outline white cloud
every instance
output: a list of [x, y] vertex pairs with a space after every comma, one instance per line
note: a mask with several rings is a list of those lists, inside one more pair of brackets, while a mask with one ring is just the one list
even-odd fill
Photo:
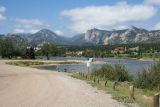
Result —
[[0, 7], [0, 25], [4, 20], [5, 22], [6, 18], [3, 14], [5, 13], [6, 9], [5, 7], [1, 6]]
[[110, 5], [100, 6], [90, 6], [82, 8], [77, 8], [69, 10], [65, 10], [60, 14], [64, 17], [68, 17], [72, 22], [70, 26], [68, 27], [72, 30], [78, 32], [84, 32], [88, 29], [95, 28], [93, 27], [100, 28], [106, 28], [121, 25], [123, 25], [123, 23], [130, 22], [145, 21], [149, 19], [155, 15], [156, 13], [156, 9], [152, 6], [147, 5], [143, 4], [135, 5], [129, 5], [125, 2], [120, 2], [115, 5], [109, 6]]
[[160, 22], [158, 23], [154, 26], [154, 30], [160, 30]]
[[145, 2], [146, 3], [151, 4], [160, 5], [160, 0], [144, 0]]
[[25, 32], [24, 29], [16, 28], [15, 27], [14, 32], [19, 33], [24, 33]]
[[64, 33], [62, 31], [58, 30], [56, 30], [55, 33], [59, 35], [64, 35]]
[[18, 33], [35, 33], [39, 31], [41, 29], [25, 29], [19, 28], [15, 28], [13, 32]]
[[45, 27], [49, 27], [49, 26], [45, 21], [37, 19], [25, 19], [17, 18], [16, 21], [16, 25], [14, 30], [12, 31], [15, 33], [34, 33]]
[[119, 25], [113, 28], [119, 30], [130, 28], [128, 27], [130, 26], [124, 25]]
[[25, 25], [26, 29], [27, 28], [34, 26], [41, 26], [46, 25], [44, 26], [49, 26], [46, 22], [38, 19], [23, 19], [17, 18], [16, 21], [17, 22], [21, 24]]

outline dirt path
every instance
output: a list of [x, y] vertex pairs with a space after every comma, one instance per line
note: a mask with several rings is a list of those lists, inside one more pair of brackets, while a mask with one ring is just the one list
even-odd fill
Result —
[[10, 65], [6, 65], [4, 62], [0, 60], [0, 107], [126, 107], [112, 99], [110, 95], [97, 90], [97, 89], [92, 87], [88, 84], [83, 81], [75, 79], [66, 75], [66, 74], [55, 72], [51, 72], [43, 70], [39, 70], [34, 68], [19, 67]]

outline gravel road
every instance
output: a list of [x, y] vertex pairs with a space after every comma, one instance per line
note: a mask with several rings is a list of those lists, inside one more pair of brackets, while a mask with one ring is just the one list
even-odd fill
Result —
[[21, 67], [10, 65], [5, 64], [5, 61], [1, 60], [0, 61], [0, 107], [125, 107], [125, 106], [112, 99], [111, 95], [107, 94], [102, 91], [98, 90], [85, 82], [71, 77], [64, 73], [54, 72], [36, 69], [36, 68]]

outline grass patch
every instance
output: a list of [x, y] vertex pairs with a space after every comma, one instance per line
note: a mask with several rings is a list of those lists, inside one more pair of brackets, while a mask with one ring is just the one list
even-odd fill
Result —
[[19, 66], [31, 66], [38, 65], [51, 64], [59, 65], [60, 64], [84, 64], [82, 62], [70, 61], [29, 61], [25, 60], [27, 61], [10, 61], [5, 63], [7, 64]]
[[[129, 107], [135, 107], [135, 104], [137, 104], [141, 107], [153, 107], [152, 103], [152, 98], [155, 93], [158, 93], [158, 91], [143, 89], [141, 89], [135, 88], [135, 90], [134, 99], [130, 99], [129, 96], [129, 86], [133, 84], [132, 83], [124, 82], [118, 82], [117, 86], [116, 84], [116, 88], [117, 89], [113, 90], [113, 81], [108, 80], [106, 86], [105, 85], [105, 81], [106, 83], [105, 79], [100, 78], [96, 77], [90, 77], [92, 76], [88, 74], [77, 73], [73, 73], [72, 76], [72, 77], [83, 80], [87, 81], [87, 83], [89, 83], [93, 86], [98, 88], [99, 90], [103, 90], [108, 93], [112, 95], [113, 99], [117, 99], [116, 100], [123, 103]], [[87, 79], [86, 76], [86, 74], [87, 75]], [[98, 82], [99, 79], [99, 84]]]
[[44, 63], [45, 62], [33, 61], [9, 61], [11, 62], [6, 62], [6, 64], [14, 65], [19, 66], [25, 66], [38, 65], [43, 65]]

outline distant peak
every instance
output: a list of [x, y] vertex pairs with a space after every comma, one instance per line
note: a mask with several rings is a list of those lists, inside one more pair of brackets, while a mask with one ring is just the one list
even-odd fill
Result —
[[51, 34], [58, 35], [56, 33], [48, 29], [42, 29], [36, 33], [40, 33]]
[[148, 31], [148, 30], [140, 28], [134, 27], [136, 26], [132, 26], [128, 29], [139, 31], [149, 32]]
[[130, 29], [137, 30], [138, 30], [140, 29], [134, 26], [130, 26]]
[[96, 31], [100, 29], [94, 28], [87, 31]]
[[42, 29], [39, 31], [44, 32], [53, 32], [51, 30], [47, 29]]
[[100, 29], [94, 28], [91, 30], [98, 30]]

